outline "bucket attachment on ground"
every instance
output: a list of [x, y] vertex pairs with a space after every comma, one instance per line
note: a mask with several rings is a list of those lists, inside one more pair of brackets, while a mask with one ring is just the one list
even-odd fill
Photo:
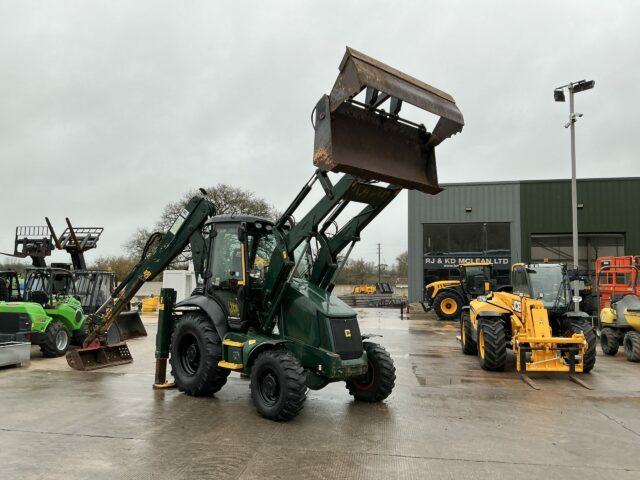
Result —
[[132, 356], [126, 343], [123, 342], [111, 345], [93, 345], [84, 349], [70, 350], [65, 356], [70, 367], [76, 370], [87, 371], [112, 366], [130, 363], [132, 362]]
[[[329, 96], [323, 96], [315, 107], [315, 120], [314, 165], [327, 171], [348, 173], [366, 180], [385, 181], [404, 188], [414, 189], [433, 194], [441, 191], [438, 183], [434, 148], [444, 140], [462, 130], [464, 119], [452, 96], [348, 47], [340, 65], [340, 73]], [[424, 126], [401, 118], [399, 113], [404, 101], [440, 117], [432, 133], [428, 132]], [[366, 88], [365, 102], [354, 101], [354, 97]], [[381, 104], [389, 100], [388, 113], [380, 109]]]
[[141, 318], [137, 311], [126, 311], [119, 314], [115, 321], [120, 333], [120, 340], [126, 340], [141, 337], [147, 337], [147, 332]]

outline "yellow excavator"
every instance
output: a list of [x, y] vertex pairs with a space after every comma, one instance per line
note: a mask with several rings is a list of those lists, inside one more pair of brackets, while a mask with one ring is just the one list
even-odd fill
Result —
[[505, 370], [508, 349], [513, 350], [516, 358], [516, 370], [530, 386], [537, 389], [536, 383], [524, 374], [528, 372], [565, 372], [570, 374], [572, 380], [588, 388], [586, 384], [571, 375], [575, 373], [588, 373], [593, 369], [596, 359], [596, 346], [597, 338], [586, 313], [573, 311], [566, 267], [559, 264], [539, 264], [527, 265], [520, 263], [513, 266], [511, 274], [511, 291], [491, 292], [472, 301], [463, 311], [460, 322], [460, 335], [462, 351], [470, 355], [477, 354], [482, 369], [492, 371]]

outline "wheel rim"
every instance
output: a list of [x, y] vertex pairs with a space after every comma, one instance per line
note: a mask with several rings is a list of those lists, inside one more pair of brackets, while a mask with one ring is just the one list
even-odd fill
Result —
[[59, 351], [65, 350], [68, 344], [68, 336], [66, 331], [64, 330], [60, 330], [56, 335], [55, 341], [56, 347]]
[[464, 319], [462, 319], [460, 324], [461, 336], [461, 341], [462, 345], [465, 345], [466, 341], [466, 335], [464, 325]]
[[366, 391], [373, 387], [376, 377], [376, 372], [373, 363], [369, 360], [368, 365], [367, 375], [365, 380], [361, 382], [356, 380], [352, 380], [352, 383], [355, 388], [361, 391]]
[[440, 305], [441, 309], [445, 314], [450, 315], [456, 312], [457, 308], [457, 302], [455, 299], [451, 298], [446, 298], [442, 300]]
[[181, 368], [189, 375], [193, 375], [197, 372], [200, 365], [200, 349], [196, 337], [189, 334], [183, 337], [180, 342], [180, 353], [179, 355]]
[[259, 378], [259, 389], [260, 395], [264, 403], [269, 406], [274, 406], [278, 401], [280, 397], [280, 383], [276, 374], [271, 369], [266, 369]]
[[478, 348], [480, 355], [480, 356], [483, 360], [485, 356], [485, 346], [484, 335], [482, 330], [481, 329], [478, 333]]

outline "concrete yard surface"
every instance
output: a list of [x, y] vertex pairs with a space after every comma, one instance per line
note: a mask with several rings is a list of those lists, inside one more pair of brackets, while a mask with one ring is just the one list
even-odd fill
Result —
[[442, 322], [433, 318], [401, 320], [397, 310], [360, 309], [361, 331], [384, 335], [377, 340], [392, 354], [398, 373], [395, 390], [385, 403], [370, 405], [353, 402], [342, 382], [310, 393], [302, 413], [290, 423], [276, 423], [259, 417], [250, 400], [249, 381], [233, 373], [225, 387], [213, 398], [191, 398], [175, 390], [153, 391], [155, 317], [144, 317], [150, 336], [128, 342], [135, 360], [132, 364], [89, 372], [72, 371], [63, 359], [43, 359], [35, 347], [30, 368], [0, 368], [0, 478], [7, 479], [278, 479], [282, 478], [393, 479], [534, 479], [542, 478], [618, 480], [640, 479], [640, 365], [627, 362], [622, 354], [606, 358], [599, 349], [594, 373], [581, 377], [594, 389], [588, 390], [561, 376], [532, 376], [541, 388], [536, 391], [519, 379], [514, 370], [514, 358], [510, 355], [508, 372], [494, 373], [481, 371], [476, 357], [463, 355], [456, 339], [458, 328], [456, 322]]

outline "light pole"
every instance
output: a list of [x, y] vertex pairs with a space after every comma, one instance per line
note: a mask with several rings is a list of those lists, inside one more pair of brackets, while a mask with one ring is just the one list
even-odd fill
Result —
[[[582, 117], [583, 115], [574, 111], [574, 94], [586, 90], [592, 89], [595, 85], [595, 81], [579, 80], [581, 81], [571, 83], [558, 87], [554, 90], [554, 100], [557, 102], [565, 102], [564, 88], [569, 91], [569, 103], [570, 111], [569, 122], [565, 123], [565, 128], [570, 128], [571, 146], [571, 171], [572, 175], [571, 186], [572, 208], [572, 238], [573, 260], [574, 271], [577, 275], [579, 266], [578, 243], [577, 197], [576, 166], [575, 137], [575, 124], [578, 118]], [[580, 302], [578, 279], [573, 280], [573, 295], [574, 311], [579, 312], [579, 300]]]

